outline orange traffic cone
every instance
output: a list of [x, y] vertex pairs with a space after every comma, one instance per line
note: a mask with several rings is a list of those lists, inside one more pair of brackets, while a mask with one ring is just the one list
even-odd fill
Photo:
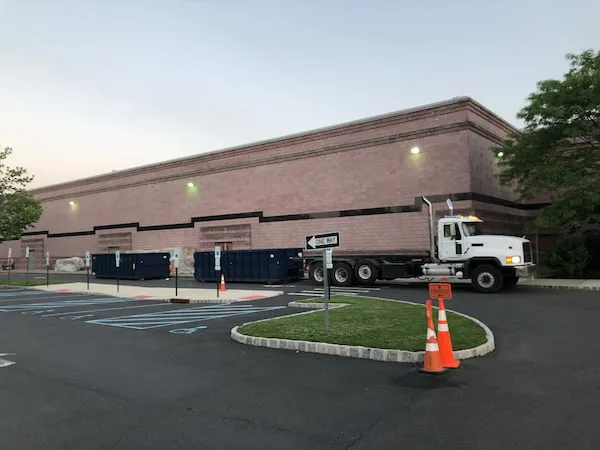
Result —
[[432, 309], [431, 300], [427, 300], [426, 303], [427, 325], [426, 346], [425, 351], [424, 366], [418, 370], [420, 372], [434, 374], [441, 374], [445, 373], [449, 370], [443, 366], [434, 328], [432, 316]]
[[462, 362], [454, 358], [450, 333], [444, 304], [444, 299], [438, 299], [439, 304], [438, 317], [438, 340], [442, 363], [445, 368], [458, 368]]
[[221, 276], [220, 291], [227, 291], [225, 283], [224, 275], [222, 274]]

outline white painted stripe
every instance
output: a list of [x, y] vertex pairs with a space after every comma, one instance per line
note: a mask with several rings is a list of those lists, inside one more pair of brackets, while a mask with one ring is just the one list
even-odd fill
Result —
[[[89, 297], [84, 294], [82, 295], [74, 295], [55, 295], [43, 297], [35, 297], [35, 301], [44, 300], [56, 300], [81, 297], [83, 299]], [[12, 298], [8, 299], [4, 299], [0, 300], [0, 303], [16, 302], [23, 301], [31, 301], [31, 298]]]
[[317, 298], [321, 298], [319, 293], [313, 293], [312, 294], [308, 293], [290, 293], [287, 295], [301, 296], [305, 296]]
[[447, 321], [447, 318], [445, 310], [439, 310], [438, 313], [438, 321]]
[[[317, 297], [324, 297], [326, 293], [327, 292], [319, 291], [315, 292], [309, 291], [302, 291], [305, 295], [309, 295]], [[362, 292], [338, 292], [332, 291], [332, 294], [337, 294], [351, 296], [356, 296], [361, 294], [365, 294]], [[289, 295], [293, 295], [291, 292]]]
[[446, 324], [438, 324], [438, 332], [442, 331], [444, 332], [448, 332], [449, 330], [448, 325]]
[[[339, 292], [348, 291], [352, 291], [369, 292], [378, 290], [382, 290], [379, 288], [368, 288], [354, 287], [356, 288], [348, 287], [333, 287], [332, 285], [331, 290], [334, 291], [341, 291]], [[312, 290], [322, 291], [325, 289], [323, 288], [315, 288]]]
[[165, 306], [161, 304], [154, 304], [150, 305], [143, 305], [129, 306], [113, 308], [94, 309], [90, 310], [78, 311], [70, 311], [72, 312], [64, 311], [58, 313], [40, 316], [43, 317], [48, 317], [61, 315], [68, 316], [74, 314], [80, 314], [94, 312], [99, 312], [117, 310], [126, 309], [141, 308], [152, 307]]
[[426, 337], [428, 339], [432, 337], [435, 337], [435, 332], [431, 328], [427, 328], [427, 332]]
[[427, 343], [426, 346], [425, 350], [428, 351], [435, 352], [439, 351], [439, 349], [438, 344], [432, 343]]
[[223, 318], [242, 314], [246, 314], [256, 312], [262, 312], [262, 310], [235, 312], [226, 313], [222, 313], [218, 315], [196, 313], [173, 316], [157, 316], [135, 315], [113, 319], [102, 319], [107, 323], [123, 321], [132, 322], [140, 321], [147, 322], [177, 321], [181, 320], [204, 319]]

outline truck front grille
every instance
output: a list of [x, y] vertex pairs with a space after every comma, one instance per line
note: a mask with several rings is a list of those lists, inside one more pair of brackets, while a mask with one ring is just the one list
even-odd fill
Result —
[[524, 241], [523, 246], [524, 263], [528, 263], [532, 262], [532, 254], [531, 243], [529, 242], [525, 242]]

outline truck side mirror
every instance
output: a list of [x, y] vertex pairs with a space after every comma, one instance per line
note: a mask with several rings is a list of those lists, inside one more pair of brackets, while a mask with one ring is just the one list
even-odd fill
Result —
[[457, 225], [453, 224], [452, 225], [450, 228], [450, 236], [454, 239], [456, 236], [456, 226]]

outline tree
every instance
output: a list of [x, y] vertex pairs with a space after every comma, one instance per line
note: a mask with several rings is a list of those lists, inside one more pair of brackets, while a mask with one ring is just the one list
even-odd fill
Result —
[[27, 169], [20, 167], [11, 168], [6, 165], [5, 161], [12, 153], [12, 149], [8, 147], [0, 151], [0, 240], [15, 239], [19, 239], [23, 231], [38, 221], [42, 215], [43, 209], [40, 201], [35, 199], [24, 189], [27, 184], [33, 181], [34, 177], [27, 174]]
[[509, 136], [502, 145], [493, 149], [499, 157], [500, 182], [505, 185], [514, 185], [523, 200], [548, 195], [551, 205], [543, 208], [537, 222], [540, 227], [560, 230], [569, 234], [580, 230], [585, 226], [600, 220], [600, 52], [587, 50], [579, 54], [567, 54], [570, 67], [561, 80], [550, 79], [536, 83], [538, 90], [528, 96], [528, 103], [516, 116], [525, 122], [524, 130]]

